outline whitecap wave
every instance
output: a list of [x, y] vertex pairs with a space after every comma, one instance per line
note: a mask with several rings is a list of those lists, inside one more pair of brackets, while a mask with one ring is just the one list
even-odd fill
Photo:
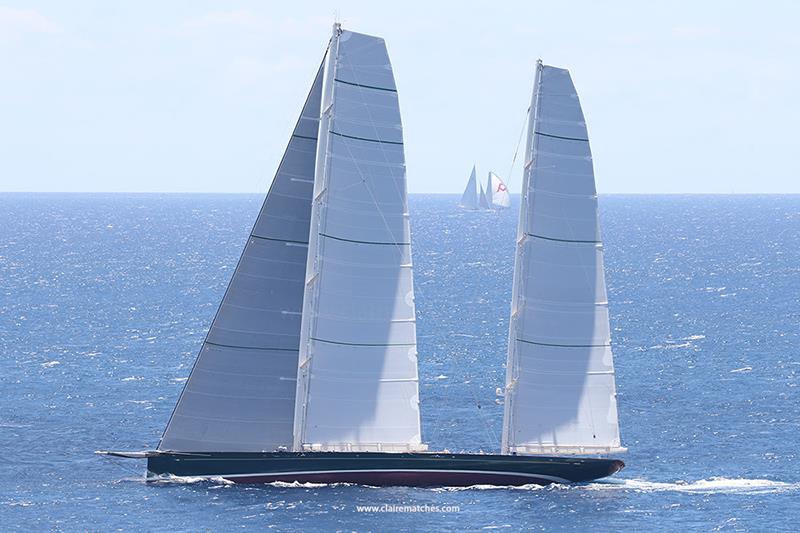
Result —
[[662, 344], [651, 346], [650, 345], [649, 349], [676, 349], [693, 347], [692, 342], [677, 343], [673, 343], [667, 342], [666, 344]]

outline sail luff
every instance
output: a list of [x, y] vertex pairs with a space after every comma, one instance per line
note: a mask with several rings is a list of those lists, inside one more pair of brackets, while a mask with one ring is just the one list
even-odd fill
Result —
[[524, 229], [527, 224], [531, 171], [535, 156], [535, 145], [536, 139], [534, 135], [538, 113], [542, 63], [538, 60], [536, 69], [530, 109], [530, 119], [528, 125], [523, 173], [523, 180], [516, 241], [508, 342], [508, 358], [506, 366], [506, 382], [504, 392], [504, 410], [503, 427], [501, 439], [501, 453], [508, 454], [512, 445], [511, 436], [514, 426], [514, 390], [517, 384], [518, 366], [516, 337], [519, 318], [521, 288], [524, 283], [522, 268], [522, 262], [524, 251], [522, 244], [525, 237]]
[[299, 315], [302, 303], [302, 283], [306, 262], [308, 230], [311, 202], [323, 66], [323, 58], [285, 152], [195, 362], [158, 445], [159, 450], [184, 451], [270, 451], [291, 447], [299, 332]]
[[478, 209], [478, 201], [476, 177], [476, 169], [474, 164], [471, 173], [461, 199], [460, 205], [465, 208], [472, 209]]
[[312, 353], [311, 331], [316, 313], [317, 295], [316, 286], [319, 281], [320, 268], [319, 259], [319, 250], [322, 245], [320, 237], [319, 225], [324, 204], [321, 200], [326, 191], [329, 167], [329, 141], [334, 102], [333, 93], [335, 89], [336, 67], [339, 50], [340, 25], [335, 24], [329, 48], [329, 52], [324, 70], [323, 92], [321, 106], [321, 112], [318, 130], [318, 142], [315, 163], [315, 174], [311, 220], [308, 239], [309, 244], [302, 311], [294, 423], [292, 449], [297, 452], [302, 450], [310, 388]]
[[568, 71], [538, 64], [532, 107], [534, 114], [529, 130], [522, 204], [520, 213], [510, 327], [503, 446], [503, 453], [587, 454], [620, 451], [620, 445], [608, 311], [594, 177], [586, 127], [579, 101]]

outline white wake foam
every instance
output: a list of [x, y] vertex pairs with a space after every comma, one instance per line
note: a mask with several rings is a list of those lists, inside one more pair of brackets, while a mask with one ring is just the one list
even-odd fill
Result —
[[589, 490], [630, 490], [638, 492], [673, 492], [707, 494], [750, 494], [800, 491], [800, 483], [791, 483], [762, 479], [727, 478], [723, 477], [714, 477], [695, 481], [656, 482], [639, 479], [617, 480], [611, 480], [593, 483], [574, 487]]
[[528, 491], [545, 489], [546, 486], [535, 484], [530, 484], [517, 486], [507, 485], [499, 485], [480, 484], [463, 487], [438, 487], [430, 489], [435, 492], [454, 492], [470, 490], [524, 490]]
[[[464, 487], [438, 487], [427, 489], [436, 492], [453, 492], [483, 490], [504, 490], [527, 491], [555, 490], [600, 491], [630, 491], [643, 493], [656, 492], [673, 492], [691, 494], [756, 494], [800, 492], [800, 482], [793, 483], [763, 479], [712, 477], [695, 481], [658, 482], [639, 479], [609, 479], [604, 481], [581, 484], [553, 484], [545, 486], [532, 484], [518, 486], [481, 484]], [[154, 478], [139, 477], [122, 479], [117, 482], [144, 482], [162, 484], [184, 484], [207, 483], [217, 485], [236, 485], [233, 481], [218, 477], [162, 475]], [[333, 488], [355, 486], [366, 488], [382, 488], [350, 483], [318, 483], [282, 482], [279, 481], [260, 485], [278, 488], [294, 488], [307, 489], [328, 487]]]
[[298, 482], [285, 482], [277, 481], [275, 482], [268, 483], [264, 485], [272, 486], [278, 488], [311, 488], [332, 487], [351, 486], [355, 484], [350, 483], [314, 483], [308, 482], [304, 483]]
[[149, 483], [166, 484], [184, 484], [207, 483], [222, 485], [234, 485], [234, 482], [221, 477], [186, 476], [180, 476], [169, 474], [164, 474], [154, 477], [142, 478]]

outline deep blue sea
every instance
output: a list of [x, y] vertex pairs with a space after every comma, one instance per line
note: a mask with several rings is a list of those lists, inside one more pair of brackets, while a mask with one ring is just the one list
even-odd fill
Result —
[[[229, 530], [236, 529], [378, 531], [520, 530], [573, 531], [755, 531], [800, 529], [800, 196], [604, 196], [600, 197], [622, 433], [627, 469], [608, 481], [583, 485], [517, 488], [426, 489], [347, 486], [242, 486], [190, 480], [145, 484], [143, 462], [95, 456], [96, 449], [140, 450], [155, 447], [233, 269], [261, 201], [257, 195], [128, 195], [4, 194], [0, 196], [0, 530]], [[466, 212], [456, 208], [457, 196], [411, 196], [424, 441], [433, 449], [497, 451], [503, 413], [494, 390], [503, 383], [517, 208], [497, 213]], [[358, 513], [356, 505], [458, 506], [458, 512]]]

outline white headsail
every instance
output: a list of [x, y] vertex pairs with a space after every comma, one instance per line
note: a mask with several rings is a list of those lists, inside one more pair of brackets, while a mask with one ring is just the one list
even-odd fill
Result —
[[323, 75], [321, 65], [277, 172], [207, 336], [158, 447], [162, 450], [201, 452], [206, 451], [271, 451], [292, 446], [301, 313], [305, 276]]
[[500, 177], [492, 172], [489, 172], [489, 181], [491, 188], [491, 203], [494, 208], [506, 208], [510, 207], [510, 197], [505, 184]]
[[592, 160], [584, 117], [568, 70], [543, 65], [538, 62], [529, 124], [523, 189], [518, 231], [510, 327], [503, 440], [503, 453], [581, 454], [608, 453], [621, 450], [603, 261]]
[[462, 195], [460, 206], [469, 209], [478, 209], [478, 201], [476, 177], [476, 168], [473, 166], [467, 185]]
[[482, 185], [480, 184], [479, 207], [482, 209], [489, 209], [491, 208], [489, 199], [487, 198], [487, 194]]
[[339, 29], [337, 24], [329, 53], [321, 118], [302, 322], [294, 437], [294, 450], [410, 451], [424, 449], [420, 434], [415, 313], [402, 129], [395, 81], [383, 39]]

